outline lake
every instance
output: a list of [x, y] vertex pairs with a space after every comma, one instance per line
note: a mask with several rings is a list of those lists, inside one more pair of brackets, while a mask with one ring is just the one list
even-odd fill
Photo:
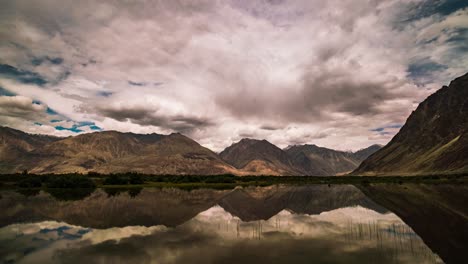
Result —
[[0, 263], [263, 263], [462, 263], [466, 260], [468, 248], [468, 187], [464, 185], [386, 184], [363, 185], [312, 185], [302, 186], [280, 185], [265, 187], [246, 187], [227, 190], [202, 189], [186, 190], [171, 188], [164, 189], [148, 188], [77, 190], [0, 190]]

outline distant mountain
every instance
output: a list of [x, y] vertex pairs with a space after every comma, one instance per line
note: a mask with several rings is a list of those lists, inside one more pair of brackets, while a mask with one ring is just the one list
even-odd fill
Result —
[[303, 172], [294, 167], [293, 163], [287, 153], [276, 146], [265, 140], [249, 139], [245, 138], [233, 144], [220, 153], [220, 156], [223, 160], [237, 168], [252, 174], [263, 175], [302, 175]]
[[359, 165], [363, 160], [382, 147], [378, 145], [374, 145], [356, 152], [346, 152], [315, 146], [317, 145], [297, 145], [293, 146], [290, 146], [284, 150], [290, 156], [293, 162], [294, 166], [308, 175], [326, 176], [327, 175], [338, 175], [348, 173], [352, 171], [359, 166]]
[[359, 162], [360, 163], [366, 159], [371, 155], [379, 150], [384, 146], [381, 145], [375, 144], [368, 147], [357, 151], [353, 153], [354, 158], [358, 160]]
[[[2, 166], [2, 173], [17, 172], [26, 169], [33, 173], [57, 173], [86, 172], [93, 171], [102, 173], [123, 172], [133, 171], [143, 173], [166, 174], [209, 174], [236, 173], [235, 169], [223, 161], [212, 151], [201, 146], [196, 142], [189, 138], [177, 133], [168, 135], [150, 134], [144, 135], [112, 131], [98, 132], [63, 138], [55, 138], [28, 134], [9, 128], [1, 128], [0, 163], [7, 166]], [[11, 160], [12, 152], [15, 159], [14, 165], [7, 165]]]
[[449, 86], [445, 86], [424, 100], [410, 116], [397, 135], [387, 145], [364, 161], [353, 173], [361, 175], [410, 175], [440, 173], [453, 173], [468, 172], [468, 73], [452, 81]]
[[107, 131], [84, 134], [65, 138], [30, 134], [17, 130], [5, 127], [0, 127], [0, 173], [16, 173], [26, 170], [32, 173], [71, 173], [75, 172], [84, 173], [92, 171], [102, 173], [135, 172], [150, 174], [169, 174], [176, 175], [185, 174], [198, 175], [228, 174], [245, 175], [303, 175], [328, 176], [346, 173], [356, 168], [363, 159], [375, 151], [380, 146], [372, 146], [354, 153], [338, 151], [310, 145], [292, 146], [283, 150], [265, 140], [243, 139], [227, 148], [218, 155], [189, 138], [181, 134], [175, 133], [168, 135], [123, 133], [115, 131]]

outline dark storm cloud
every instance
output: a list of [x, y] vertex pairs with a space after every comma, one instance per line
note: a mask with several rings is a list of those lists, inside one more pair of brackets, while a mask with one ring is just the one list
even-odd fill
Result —
[[281, 127], [279, 127], [271, 125], [263, 125], [259, 127], [261, 128], [260, 129], [273, 131], [276, 130], [281, 129]]
[[127, 122], [127, 121], [144, 126], [155, 126], [166, 129], [172, 130], [176, 132], [186, 133], [190, 133], [194, 130], [201, 129], [215, 125], [213, 121], [206, 118], [202, 118], [193, 116], [175, 115], [166, 115], [158, 113], [158, 109], [152, 109], [140, 107], [122, 108], [124, 107], [106, 107], [102, 106], [95, 109], [100, 115], [114, 119], [123, 122]]
[[0, 111], [2, 118], [11, 117], [15, 117], [20, 118], [24, 120], [32, 120], [41, 119], [40, 116], [45, 116], [46, 108], [44, 105], [35, 103], [34, 101], [29, 98], [20, 96], [0, 96]]
[[[339, 112], [348, 113], [352, 115], [374, 115], [382, 112], [376, 107], [384, 102], [393, 99], [403, 96], [391, 90], [403, 85], [404, 81], [395, 77], [377, 78], [374, 80], [356, 78], [354, 73], [348, 70], [336, 69], [329, 71], [318, 66], [304, 75], [301, 83], [301, 90], [285, 94], [279, 93], [271, 93], [266, 96], [259, 96], [254, 94], [250, 91], [239, 90], [232, 94], [218, 98], [218, 103], [229, 110], [232, 114], [239, 117], [258, 116], [263, 116], [274, 117], [278, 120], [286, 121], [307, 122], [321, 120], [328, 117], [328, 113]], [[243, 98], [242, 100], [229, 100], [232, 98]], [[409, 98], [413, 94], [408, 94]]]
[[128, 81], [129, 84], [133, 86], [145, 86], [148, 85], [144, 82], [140, 82]]
[[300, 98], [303, 98], [302, 103], [303, 109], [310, 113], [314, 113], [320, 116], [325, 112], [333, 111], [349, 113], [353, 115], [370, 115], [378, 113], [380, 111], [374, 107], [387, 100], [397, 97], [399, 95], [392, 95], [391, 89], [400, 84], [398, 78], [393, 78], [384, 81], [374, 80], [356, 80], [350, 71], [344, 72], [337, 70], [331, 72], [318, 70], [318, 73], [314, 72], [304, 76], [304, 85]]

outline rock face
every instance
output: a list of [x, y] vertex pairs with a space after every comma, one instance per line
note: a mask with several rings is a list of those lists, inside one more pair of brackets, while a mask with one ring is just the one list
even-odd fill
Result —
[[338, 175], [348, 173], [352, 171], [359, 166], [359, 165], [363, 160], [376, 151], [381, 148], [379, 145], [373, 145], [369, 147], [353, 153], [349, 152], [338, 151], [331, 149], [315, 146], [317, 145], [296, 145], [287, 148], [286, 151], [293, 161], [294, 166], [308, 175], [324, 176], [327, 175]]
[[353, 173], [360, 175], [410, 175], [440, 173], [461, 173], [468, 172], [468, 73], [451, 82], [449, 86], [445, 86], [424, 100], [410, 116], [397, 135], [387, 145], [364, 161]]
[[263, 175], [302, 175], [303, 172], [294, 167], [293, 163], [287, 153], [276, 146], [265, 140], [258, 140], [245, 138], [227, 148], [219, 154], [223, 160], [237, 168], [252, 174]]
[[[196, 142], [180, 134], [161, 135], [157, 134], [142, 135], [130, 133], [122, 133], [114, 131], [98, 132], [65, 138], [55, 138], [28, 134], [8, 128], [2, 128], [0, 149], [1, 163], [9, 166], [2, 166], [2, 173], [8, 173], [17, 172], [25, 169], [33, 173], [64, 173], [93, 171], [102, 173], [123, 172], [133, 171], [142, 173], [165, 174], [212, 174], [235, 173], [235, 169], [223, 161], [212, 151], [201, 146]], [[14, 157], [14, 162], [11, 162], [12, 157]]]

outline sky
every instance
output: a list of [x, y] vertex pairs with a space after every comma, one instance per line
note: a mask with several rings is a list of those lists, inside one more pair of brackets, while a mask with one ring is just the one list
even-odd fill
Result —
[[66, 0], [0, 0], [0, 124], [32, 133], [66, 136], [98, 131], [115, 130], [124, 132], [168, 134], [179, 131], [216, 152], [245, 137], [267, 140], [280, 147], [297, 144], [313, 144], [340, 150], [357, 150], [373, 144], [385, 144], [396, 134], [412, 111], [429, 95], [468, 70], [468, 1], [460, 0], [227, 0], [76, 1]]

